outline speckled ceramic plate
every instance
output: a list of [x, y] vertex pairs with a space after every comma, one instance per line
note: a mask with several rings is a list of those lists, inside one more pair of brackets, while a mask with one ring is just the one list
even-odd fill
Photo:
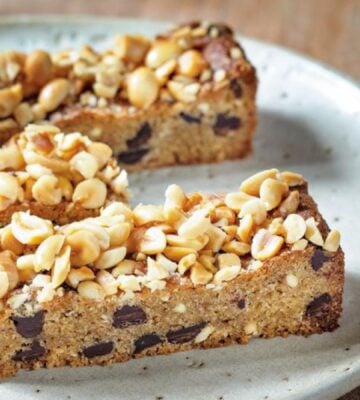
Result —
[[[273, 166], [301, 172], [309, 179], [311, 191], [330, 225], [341, 230], [343, 235], [342, 243], [346, 256], [346, 283], [344, 301], [344, 313], [338, 330], [331, 334], [316, 335], [309, 338], [293, 337], [286, 339], [254, 340], [248, 345], [149, 358], [105, 368], [62, 369], [19, 374], [16, 378], [0, 382], [0, 398], [6, 400], [59, 399], [100, 399], [104, 400], [121, 399], [204, 399], [208, 400], [269, 399], [335, 399], [360, 383], [360, 266], [358, 261], [360, 213], [360, 91], [356, 83], [329, 68], [289, 51], [275, 46], [244, 38], [242, 42], [250, 58], [257, 68], [260, 81], [258, 101], [259, 109], [259, 125], [256, 136], [254, 156], [244, 161], [229, 162], [218, 165], [165, 169], [132, 175], [131, 182], [136, 201], [160, 201], [167, 184], [177, 182], [188, 190], [236, 190], [241, 179], [256, 171]], [[28, 50], [35, 47], [62, 48], [88, 42], [98, 47], [104, 46], [114, 32], [141, 32], [149, 35], [164, 28], [164, 24], [139, 20], [68, 17], [11, 18], [0, 19], [0, 49], [13, 48]]]

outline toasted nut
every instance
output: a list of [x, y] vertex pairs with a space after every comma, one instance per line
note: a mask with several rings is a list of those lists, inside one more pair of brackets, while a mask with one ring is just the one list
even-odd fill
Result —
[[127, 196], [127, 192], [128, 182], [127, 171], [123, 170], [110, 182], [110, 186], [114, 193], [122, 195]]
[[136, 276], [132, 275], [121, 275], [117, 278], [117, 282], [121, 290], [126, 291], [130, 291], [132, 292], [141, 290], [141, 287], [139, 283], [139, 279]]
[[291, 214], [286, 217], [286, 218], [283, 224], [284, 230], [285, 228], [286, 235], [285, 239], [286, 243], [292, 244], [299, 240], [305, 235], [306, 229], [306, 225], [305, 221], [302, 216], [301, 216], [297, 214]]
[[237, 226], [235, 225], [225, 225], [220, 228], [227, 234], [226, 241], [228, 241], [234, 239], [236, 236], [237, 230]]
[[96, 157], [89, 153], [84, 151], [81, 151], [73, 156], [70, 161], [71, 166], [74, 170], [79, 172], [85, 179], [93, 178], [98, 170], [98, 163]]
[[28, 174], [28, 176], [36, 180], [41, 178], [44, 175], [53, 175], [53, 174], [52, 170], [39, 164], [30, 164], [25, 167], [26, 171]]
[[231, 225], [235, 223], [236, 219], [236, 215], [234, 211], [233, 210], [229, 208], [224, 206], [220, 206], [220, 207], [215, 208], [213, 215], [211, 215], [211, 219], [213, 223], [217, 222], [221, 220], [225, 220], [227, 225]]
[[107, 269], [113, 267], [123, 260], [125, 258], [127, 249], [125, 248], [127, 247], [117, 247], [103, 252], [94, 264], [95, 267], [99, 269]]
[[298, 279], [295, 275], [291, 274], [287, 274], [285, 279], [286, 283], [289, 287], [293, 288], [297, 287], [299, 282], [298, 283]]
[[11, 227], [12, 226], [8, 225], [1, 230], [0, 241], [1, 248], [4, 250], [9, 250], [13, 252], [14, 254], [18, 255], [22, 254], [24, 249], [24, 245], [17, 240], [14, 236], [12, 232]]
[[13, 112], [15, 120], [16, 120], [20, 127], [23, 127], [32, 122], [33, 118], [33, 113], [29, 103], [23, 102], [16, 106]]
[[146, 37], [139, 35], [119, 35], [115, 38], [115, 42], [113, 50], [116, 55], [120, 58], [128, 62], [132, 62], [136, 64], [141, 63], [144, 59], [147, 52], [150, 46], [150, 42]]
[[145, 231], [139, 246], [139, 251], [145, 254], [150, 255], [158, 254], [162, 252], [166, 246], [166, 237], [162, 230], [156, 227], [151, 227]]
[[291, 248], [293, 250], [305, 250], [307, 246], [308, 242], [306, 239], [300, 239], [293, 244]]
[[9, 290], [9, 281], [7, 273], [3, 271], [0, 271], [0, 298], [2, 298], [6, 295]]
[[42, 50], [34, 50], [27, 56], [24, 67], [24, 72], [26, 76], [26, 80], [40, 88], [44, 85], [51, 79], [53, 74], [52, 69], [52, 62], [50, 57], [48, 53]]
[[164, 251], [164, 255], [168, 258], [173, 261], [179, 262], [183, 257], [189, 254], [196, 254], [196, 250], [192, 248], [178, 247], [173, 247], [167, 246]]
[[62, 176], [58, 176], [57, 179], [58, 179], [58, 183], [57, 186], [61, 193], [61, 195], [65, 200], [69, 201], [72, 199], [73, 191], [73, 187], [70, 181], [66, 178]]
[[192, 253], [189, 254], [180, 259], [178, 266], [178, 270], [181, 275], [184, 275], [187, 270], [193, 265], [195, 264], [196, 260], [196, 254]]
[[118, 285], [118, 283], [111, 273], [107, 271], [103, 270], [100, 270], [96, 275], [96, 280], [104, 290], [107, 296], [108, 295], [112, 295], [117, 293]]
[[242, 242], [249, 243], [251, 239], [252, 232], [254, 225], [253, 219], [251, 215], [250, 214], [246, 214], [240, 221], [240, 223], [238, 228], [236, 232], [236, 235]]
[[281, 203], [282, 199], [288, 192], [288, 187], [286, 183], [277, 180], [272, 178], [266, 178], [262, 183], [260, 187], [260, 198], [264, 203], [267, 210], [271, 210], [277, 207]]
[[32, 187], [32, 192], [33, 198], [37, 201], [42, 204], [51, 206], [56, 205], [60, 203], [62, 198], [62, 194], [60, 188], [58, 188], [58, 179], [54, 176], [48, 175], [44, 175], [35, 182]]
[[169, 272], [166, 267], [152, 259], [153, 258], [149, 257], [147, 259], [147, 273], [146, 275], [149, 280], [160, 280], [169, 277]]
[[250, 196], [247, 194], [243, 192], [234, 192], [232, 193], [228, 193], [225, 198], [225, 202], [226, 206], [235, 211], [238, 212], [240, 211], [244, 204], [250, 200], [254, 199], [254, 197]]
[[244, 330], [245, 334], [248, 335], [256, 335], [258, 334], [257, 329], [257, 324], [254, 322], [249, 322], [245, 325]]
[[277, 175], [278, 179], [279, 179], [287, 183], [289, 187], [298, 186], [299, 186], [305, 183], [305, 181], [304, 177], [300, 174], [288, 171], [283, 171], [285, 172], [282, 172]]
[[50, 112], [55, 110], [59, 105], [61, 105], [70, 92], [70, 82], [66, 79], [62, 78], [58, 78], [48, 83], [48, 84], [43, 87], [39, 95], [38, 102], [39, 100], [40, 105], [44, 108], [46, 112]]
[[104, 299], [106, 294], [104, 288], [103, 290], [102, 286], [95, 282], [91, 281], [84, 281], [80, 282], [77, 288], [79, 294], [83, 297], [96, 300], [102, 300]]
[[231, 240], [233, 241], [228, 242], [223, 245], [221, 249], [226, 252], [231, 252], [237, 254], [238, 256], [242, 256], [247, 254], [250, 252], [251, 248], [249, 244], [247, 243], [239, 242], [235, 240]]
[[232, 280], [239, 274], [241, 267], [238, 265], [235, 265], [231, 266], [226, 266], [221, 269], [217, 271], [214, 277], [214, 283], [216, 284], [220, 284], [223, 282], [231, 281]]
[[53, 234], [53, 227], [52, 222], [24, 212], [18, 212], [13, 214], [11, 222], [11, 227], [12, 233], [17, 240], [22, 243], [32, 245], [36, 244], [40, 244], [46, 238]]
[[206, 68], [207, 64], [205, 60], [200, 52], [196, 50], [188, 50], [181, 55], [178, 59], [178, 67], [177, 71], [179, 74], [194, 78], [200, 75], [202, 71]]
[[4, 272], [7, 274], [8, 282], [8, 290], [10, 290], [14, 289], [17, 285], [19, 280], [18, 271], [16, 266], [15, 257], [14, 253], [8, 250], [7, 250], [0, 252], [0, 271]]
[[210, 225], [207, 230], [207, 234], [209, 238], [208, 245], [207, 243], [206, 248], [212, 250], [214, 253], [219, 251], [227, 237], [226, 233], [221, 229], [213, 225]]
[[204, 234], [200, 236], [195, 239], [187, 239], [183, 237], [176, 235], [170, 234], [165, 236], [168, 244], [172, 246], [192, 248], [198, 251], [204, 248], [208, 242], [209, 241], [209, 237], [205, 234]]
[[65, 237], [62, 235], [54, 235], [45, 239], [39, 246], [36, 250], [35, 254], [34, 267], [35, 272], [39, 272], [45, 270], [50, 270], [53, 266], [55, 262], [56, 257], [60, 252], [64, 243]]
[[92, 178], [83, 181], [78, 184], [75, 189], [73, 195], [72, 199], [74, 202], [79, 204], [83, 207], [89, 209], [93, 209], [98, 208], [104, 205], [106, 199], [107, 193], [106, 185], [102, 181], [97, 178]]
[[97, 260], [100, 255], [100, 246], [98, 241], [96, 237], [93, 232], [90, 232], [84, 229], [80, 229], [70, 234], [66, 238], [66, 242], [71, 248], [71, 264], [74, 266], [79, 266], [86, 265], [92, 263]]
[[121, 202], [112, 202], [112, 203], [103, 209], [101, 213], [102, 216], [110, 216], [123, 215], [127, 221], [132, 222], [133, 220], [133, 213], [129, 206]]
[[206, 232], [211, 224], [209, 219], [204, 211], [205, 210], [200, 210], [193, 213], [185, 222], [181, 224], [178, 230], [178, 234], [183, 237], [187, 239], [195, 239]]
[[66, 280], [67, 276], [70, 271], [70, 259], [71, 247], [69, 246], [65, 246], [61, 251], [57, 257], [55, 259], [55, 263], [52, 269], [52, 273], [51, 282], [54, 288], [58, 287]]
[[66, 283], [70, 286], [74, 288], [77, 288], [80, 282], [87, 280], [91, 280], [95, 279], [95, 275], [93, 271], [89, 268], [85, 266], [78, 268], [72, 268], [69, 273], [66, 280]]
[[10, 169], [13, 170], [21, 170], [24, 166], [24, 160], [20, 150], [18, 146], [14, 143], [9, 143], [0, 148], [0, 170]]
[[87, 145], [87, 150], [90, 154], [96, 158], [98, 166], [98, 169], [102, 169], [109, 161], [111, 158], [112, 153], [112, 149], [107, 145], [105, 143], [97, 142], [91, 142], [88, 147]]
[[196, 285], [204, 285], [208, 283], [213, 278], [213, 274], [210, 272], [202, 265], [198, 262], [196, 262], [191, 268], [190, 278], [192, 282]]
[[278, 254], [285, 240], [281, 237], [276, 235], [272, 235], [270, 232], [265, 229], [260, 229], [255, 235], [252, 242], [251, 249], [251, 253], [253, 257], [258, 260], [264, 260], [272, 257]]
[[174, 262], [170, 260], [162, 254], [157, 254], [156, 257], [156, 262], [160, 264], [165, 267], [168, 271], [172, 273], [176, 271], [177, 267], [177, 263]]
[[5, 118], [9, 116], [13, 111], [17, 105], [21, 102], [23, 97], [22, 87], [19, 83], [14, 85], [6, 88], [0, 89], [0, 118]]
[[233, 253], [225, 253], [223, 254], [219, 254], [217, 258], [217, 262], [219, 269], [221, 269], [227, 267], [237, 266], [241, 267], [241, 262], [240, 258], [237, 254]]
[[185, 305], [186, 304], [180, 303], [176, 305], [173, 310], [174, 310], [174, 312], [182, 314], [186, 312], [187, 309]]
[[31, 108], [33, 115], [33, 120], [36, 121], [40, 121], [44, 120], [46, 116], [46, 112], [45, 108], [41, 105], [37, 103], [35, 103]]
[[112, 271], [112, 275], [116, 278], [120, 275], [128, 275], [133, 274], [135, 270], [142, 266], [143, 265], [139, 262], [133, 260], [123, 259]]
[[147, 54], [146, 58], [145, 63], [148, 67], [153, 69], [157, 68], [164, 63], [169, 60], [177, 58], [181, 53], [181, 47], [174, 41], [162, 40], [155, 43], [152, 47]]
[[271, 220], [271, 221], [267, 227], [267, 229], [270, 233], [275, 235], [286, 236], [286, 231], [283, 225], [283, 219], [280, 217], [279, 217]]
[[134, 106], [147, 108], [153, 103], [154, 103], [158, 96], [160, 87], [155, 74], [151, 69], [144, 67], [140, 67], [130, 74], [128, 78], [127, 84], [128, 96], [130, 101]]
[[55, 289], [51, 283], [43, 287], [41, 291], [39, 292], [38, 293], [36, 298], [39, 303], [43, 303], [52, 301], [54, 298], [56, 294], [56, 293]]
[[280, 172], [276, 169], [268, 169], [270, 170], [265, 170], [254, 175], [248, 178], [244, 181], [242, 183], [240, 187], [240, 190], [250, 195], [255, 196], [259, 196], [261, 184], [268, 178], [276, 178], [276, 175]]
[[297, 210], [299, 205], [300, 199], [299, 191], [295, 190], [290, 192], [287, 198], [281, 203], [279, 207], [280, 215], [284, 217], [285, 217], [290, 214], [296, 213]]
[[0, 172], [0, 198], [4, 199], [0, 203], [0, 211], [4, 210], [9, 206], [17, 201], [19, 195], [20, 187], [17, 178], [12, 175], [8, 173], [4, 172]]
[[164, 207], [165, 211], [171, 209], [175, 208], [179, 209], [183, 209], [186, 199], [186, 197], [183, 191], [180, 186], [173, 184], [169, 186], [168, 187], [165, 192], [165, 200]]
[[327, 237], [323, 246], [323, 249], [327, 251], [334, 252], [336, 252], [338, 249], [340, 245], [340, 232], [336, 230], [331, 230]]
[[324, 241], [322, 237], [321, 233], [317, 226], [317, 224], [314, 218], [313, 217], [306, 219], [306, 229], [305, 236], [307, 240], [318, 246], [322, 246], [324, 245]]
[[112, 226], [108, 228], [106, 228], [106, 230], [109, 234], [110, 238], [110, 246], [113, 247], [119, 246], [124, 244], [127, 239], [129, 238], [131, 229], [131, 225], [127, 222], [122, 222], [124, 223], [119, 223]]
[[165, 220], [163, 210], [161, 206], [148, 205], [138, 204], [133, 211], [133, 215], [135, 223], [138, 226], [146, 224], [150, 222], [165, 222]]
[[200, 90], [200, 84], [197, 82], [187, 84], [172, 80], [168, 82], [167, 87], [172, 96], [177, 100], [184, 103], [190, 103], [196, 100], [198, 94]]
[[167, 61], [160, 66], [155, 70], [155, 74], [157, 79], [160, 84], [160, 85], [164, 85], [168, 79], [171, 74], [175, 71], [177, 65], [176, 61], [172, 59]]
[[30, 270], [34, 270], [35, 258], [35, 254], [26, 254], [28, 255], [24, 255], [17, 258], [16, 263], [17, 268], [19, 271]]
[[248, 201], [242, 206], [242, 207], [240, 211], [239, 216], [241, 218], [248, 214], [251, 215], [255, 224], [260, 225], [265, 221], [267, 214], [265, 205], [263, 201], [259, 199], [253, 199]]

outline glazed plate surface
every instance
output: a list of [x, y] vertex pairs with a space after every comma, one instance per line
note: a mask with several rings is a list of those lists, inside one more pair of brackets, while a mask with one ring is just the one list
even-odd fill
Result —
[[[134, 202], [160, 202], [168, 184], [176, 182], [187, 190], [222, 191], [237, 189], [241, 180], [259, 170], [271, 167], [301, 172], [309, 180], [310, 190], [330, 226], [342, 231], [342, 244], [346, 257], [346, 279], [343, 316], [338, 330], [331, 334], [316, 335], [309, 338], [293, 337], [286, 339], [254, 340], [248, 345], [149, 358], [103, 368], [63, 369], [20, 373], [16, 378], [0, 382], [0, 398], [10, 400], [75, 399], [79, 400], [152, 399], [236, 400], [240, 399], [263, 400], [335, 399], [360, 384], [360, 267], [359, 262], [360, 222], [360, 89], [356, 82], [329, 68], [285, 49], [250, 39], [241, 38], [245, 50], [257, 69], [260, 83], [258, 96], [259, 124], [255, 139], [254, 155], [246, 160], [213, 165], [170, 168], [131, 175], [130, 181], [134, 195]], [[114, 33], [123, 32], [137, 32], [151, 35], [167, 26], [163, 23], [125, 19], [107, 19], [91, 17], [10, 17], [0, 19], [0, 49], [67, 48], [89, 42], [99, 49], [109, 44]]]

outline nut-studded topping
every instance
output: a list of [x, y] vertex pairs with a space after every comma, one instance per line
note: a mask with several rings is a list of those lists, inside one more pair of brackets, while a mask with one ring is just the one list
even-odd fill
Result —
[[220, 254], [217, 258], [217, 262], [220, 270], [221, 269], [226, 267], [237, 266], [241, 267], [241, 260], [239, 256], [237, 254], [233, 253], [223, 253], [225, 254]]
[[155, 73], [151, 69], [144, 67], [140, 67], [130, 74], [127, 84], [128, 92], [129, 99], [132, 104], [138, 107], [142, 107], [146, 108], [150, 106], [157, 98], [159, 91], [159, 84], [156, 77]]
[[285, 171], [278, 174], [279, 179], [287, 183], [289, 187], [298, 186], [302, 185], [305, 181], [302, 175], [300, 174], [288, 171]]
[[67, 79], [61, 78], [57, 78], [46, 85], [42, 89], [39, 95], [39, 102], [40, 104], [46, 112], [50, 112], [56, 109], [59, 105], [63, 103], [63, 102], [70, 92], [70, 83]]
[[338, 249], [340, 245], [340, 235], [339, 231], [335, 230], [331, 230], [327, 237], [323, 246], [323, 249], [327, 251], [334, 252], [336, 252]]
[[26, 80], [27, 82], [40, 88], [45, 84], [51, 79], [53, 74], [52, 67], [52, 62], [50, 57], [48, 53], [42, 50], [35, 50], [26, 57], [24, 68], [24, 72], [26, 76]]
[[260, 225], [265, 221], [267, 214], [265, 205], [263, 201], [259, 199], [254, 199], [247, 201], [242, 207], [239, 214], [240, 218], [244, 217], [248, 214], [252, 216], [253, 221], [258, 225]]
[[0, 118], [4, 118], [10, 116], [15, 108], [21, 101], [23, 97], [22, 88], [20, 84], [16, 84], [7, 88], [0, 89]]
[[292, 244], [296, 242], [302, 238], [305, 234], [306, 230], [306, 225], [305, 221], [302, 216], [295, 214], [291, 214], [286, 217], [286, 218], [283, 224], [283, 226], [286, 232], [286, 238], [285, 236], [286, 243]]
[[55, 263], [53, 268], [52, 269], [52, 277], [51, 282], [55, 289], [56, 288], [62, 284], [65, 280], [70, 270], [71, 265], [70, 262], [70, 256], [71, 250], [70, 246], [65, 246], [61, 251], [57, 257], [55, 259]]
[[317, 224], [314, 218], [313, 217], [306, 219], [306, 229], [305, 236], [309, 241], [318, 246], [323, 246], [324, 242], [320, 231], [317, 226]]
[[261, 261], [272, 257], [277, 255], [281, 248], [285, 240], [281, 236], [273, 235], [268, 231], [264, 229], [260, 229], [255, 235], [252, 242], [251, 249], [251, 253], [254, 258]]
[[150, 46], [149, 40], [145, 37], [140, 35], [118, 35], [115, 39], [114, 53], [120, 58], [126, 61], [132, 62], [136, 64], [141, 63], [144, 59], [147, 52]]
[[10, 205], [16, 202], [18, 198], [20, 191], [20, 186], [16, 178], [13, 176], [4, 172], [0, 172], [0, 211], [5, 210]]
[[151, 227], [145, 231], [139, 246], [139, 251], [145, 254], [149, 255], [158, 254], [162, 253], [166, 246], [166, 239], [165, 235], [161, 229], [157, 227]]
[[216, 273], [214, 277], [214, 283], [216, 284], [220, 284], [223, 282], [231, 281], [232, 280], [239, 274], [241, 266], [237, 265], [231, 265], [233, 266], [228, 266], [224, 267], [218, 271]]
[[204, 266], [197, 262], [191, 267], [191, 272], [190, 277], [191, 281], [196, 285], [204, 285], [211, 281], [212, 277], [213, 279], [213, 274], [207, 270]]
[[263, 201], [267, 210], [271, 210], [279, 206], [280, 202], [281, 202], [283, 197], [288, 192], [288, 186], [284, 183], [275, 179], [271, 178], [266, 178], [262, 183], [260, 187], [260, 192], [259, 192], [261, 200]]
[[19, 279], [18, 271], [16, 266], [14, 254], [10, 251], [6, 250], [7, 251], [2, 251], [0, 254], [0, 271], [6, 273], [7, 275], [8, 289], [11, 290], [15, 288], [17, 286]]
[[103, 206], [105, 202], [107, 193], [106, 185], [102, 181], [97, 178], [92, 178], [81, 182], [77, 185], [74, 191], [72, 198], [74, 202], [79, 204], [83, 207], [89, 209], [93, 209], [98, 208]]
[[240, 190], [250, 195], [255, 196], [259, 196], [261, 186], [264, 181], [269, 178], [276, 178], [276, 174], [280, 172], [276, 169], [268, 169], [270, 170], [265, 170], [254, 175], [248, 178], [244, 181], [242, 183], [240, 187]]
[[210, 225], [209, 217], [208, 219], [205, 212], [201, 211], [197, 211], [192, 214], [192, 216], [179, 227], [178, 231], [179, 235], [187, 239], [194, 239], [205, 233]]
[[79, 172], [85, 179], [93, 178], [98, 170], [98, 164], [97, 160], [95, 156], [85, 151], [81, 151], [74, 156], [70, 161], [70, 165], [74, 170]]
[[187, 77], [194, 78], [199, 76], [206, 67], [206, 62], [202, 55], [199, 51], [195, 50], [188, 50], [181, 55], [178, 60], [178, 68], [177, 70], [180, 75], [189, 76]]
[[24, 212], [15, 213], [12, 217], [11, 226], [12, 232], [15, 238], [21, 243], [30, 245], [34, 245], [39, 244], [53, 233], [53, 227], [51, 222], [29, 214]]
[[106, 251], [98, 258], [94, 264], [95, 267], [99, 269], [107, 269], [115, 266], [116, 265], [125, 258], [126, 252], [126, 248], [124, 247], [118, 247]]
[[105, 291], [100, 284], [97, 283], [93, 281], [83, 281], [81, 282], [80, 282], [77, 288], [78, 292], [79, 292], [80, 296], [87, 298], [96, 300], [100, 300], [104, 299], [105, 295]]
[[238, 212], [240, 211], [244, 204], [250, 200], [254, 199], [254, 197], [250, 196], [247, 194], [243, 192], [235, 192], [231, 193], [228, 193], [225, 198], [225, 203], [227, 207]]
[[167, 61], [175, 58], [181, 54], [181, 49], [179, 45], [174, 41], [161, 40], [155, 43], [147, 54], [145, 64], [146, 62], [147, 67], [152, 68], [157, 68]]
[[33, 198], [37, 201], [42, 204], [53, 206], [59, 204], [62, 198], [62, 194], [61, 190], [58, 186], [58, 180], [55, 176], [47, 175], [43, 175], [36, 181], [32, 187], [32, 192]]
[[35, 253], [34, 268], [35, 272], [39, 272], [45, 270], [49, 271], [53, 267], [56, 257], [59, 253], [63, 246], [65, 237], [62, 235], [54, 235], [47, 238], [40, 244]]
[[72, 265], [76, 266], [80, 266], [85, 265], [92, 263], [97, 260], [100, 254], [100, 246], [98, 241], [96, 237], [93, 233], [86, 230], [81, 230], [81, 229], [67, 236], [66, 242], [71, 248], [71, 261]]

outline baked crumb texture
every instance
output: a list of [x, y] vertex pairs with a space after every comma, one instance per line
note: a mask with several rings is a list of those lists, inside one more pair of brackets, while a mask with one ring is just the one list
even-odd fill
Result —
[[9, 223], [14, 212], [29, 210], [32, 214], [52, 221], [58, 224], [63, 224], [93, 216], [98, 215], [102, 206], [113, 200], [119, 200], [126, 201], [128, 197], [128, 183], [126, 171], [120, 168], [112, 155], [112, 151], [110, 147], [100, 142], [93, 142], [86, 136], [76, 132], [67, 134], [60, 132], [59, 128], [52, 125], [40, 125], [30, 124], [23, 131], [12, 138], [0, 148], [0, 227]]
[[99, 216], [59, 226], [26, 212], [13, 213], [11, 223], [1, 230], [0, 277], [0, 376], [14, 375], [20, 369], [32, 369], [63, 366], [106, 365], [148, 355], [164, 354], [197, 348], [207, 348], [239, 343], [245, 344], [252, 338], [310, 334], [331, 331], [337, 327], [342, 308], [342, 297], [344, 274], [344, 255], [339, 245], [340, 235], [336, 230], [330, 231], [307, 192], [307, 185], [302, 175], [270, 169], [259, 173], [242, 182], [238, 191], [225, 194], [206, 195], [202, 193], [185, 194], [178, 185], [168, 186], [163, 205], [139, 205], [132, 209], [120, 202], [115, 202], [102, 209]]
[[0, 53], [0, 142], [4, 141], [30, 123], [49, 119], [64, 132], [82, 132], [94, 140], [104, 142], [112, 148], [119, 162], [129, 170], [137, 170], [168, 165], [213, 162], [244, 157], [251, 151], [252, 134], [256, 124], [255, 96], [257, 83], [255, 70], [246, 57], [244, 51], [234, 37], [232, 30], [227, 25], [198, 22], [180, 26], [153, 39], [138, 35], [117, 35], [111, 48], [99, 53], [89, 46], [50, 54], [39, 49], [27, 54], [15, 51]]

